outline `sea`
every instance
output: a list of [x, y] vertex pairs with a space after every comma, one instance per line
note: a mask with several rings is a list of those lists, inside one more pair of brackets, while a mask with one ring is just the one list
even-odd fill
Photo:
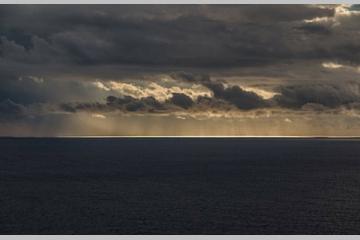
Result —
[[352, 138], [188, 138], [175, 137], [170, 138], [0, 138], [0, 234], [360, 234], [360, 139]]

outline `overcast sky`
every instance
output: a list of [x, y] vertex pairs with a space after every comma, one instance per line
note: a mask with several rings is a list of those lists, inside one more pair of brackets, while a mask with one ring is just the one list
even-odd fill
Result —
[[360, 135], [360, 6], [351, 5], [0, 5], [0, 135], [7, 136], [148, 135], [305, 135], [309, 136]]

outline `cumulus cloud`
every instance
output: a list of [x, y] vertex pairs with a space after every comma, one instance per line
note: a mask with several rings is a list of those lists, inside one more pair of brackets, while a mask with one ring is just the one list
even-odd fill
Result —
[[344, 67], [342, 64], [339, 64], [331, 62], [326, 62], [322, 63], [322, 65], [324, 68], [335, 69], [341, 68]]
[[96, 81], [93, 84], [97, 87], [103, 90], [108, 91], [112, 90], [117, 93], [123, 95], [131, 96], [135, 98], [145, 98], [151, 96], [162, 102], [163, 102], [172, 97], [172, 93], [175, 92], [181, 93], [191, 97], [192, 99], [196, 99], [199, 96], [208, 96], [212, 93], [207, 89], [198, 84], [193, 84], [185, 86], [175, 82], [169, 83], [168, 80], [164, 84], [163, 80], [160, 79], [156, 81], [160, 83], [152, 82], [145, 82], [134, 81], [130, 83], [113, 81], [104, 82]]

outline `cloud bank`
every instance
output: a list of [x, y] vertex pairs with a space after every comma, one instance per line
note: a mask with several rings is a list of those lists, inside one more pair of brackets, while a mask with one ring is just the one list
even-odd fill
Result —
[[[359, 79], [360, 75], [360, 8], [356, 5], [74, 5], [2, 5], [0, 9], [1, 22], [0, 31], [0, 107], [0, 135], [32, 135], [40, 131], [41, 135], [78, 134], [91, 134], [93, 126], [82, 127], [75, 124], [81, 117], [84, 122], [112, 125], [112, 131], [98, 125], [96, 134], [140, 134], [135, 130], [128, 133], [119, 130], [115, 119], [133, 118], [145, 125], [148, 118], [159, 118], [179, 129], [186, 126], [185, 132], [211, 136], [213, 127], [196, 132], [197, 121], [204, 122], [220, 121], [220, 125], [231, 119], [237, 122], [229, 131], [223, 128], [219, 134], [273, 134], [288, 135], [301, 133], [326, 135], [347, 134], [349, 128], [357, 129], [360, 103]], [[166, 134], [159, 128], [148, 134]], [[296, 133], [291, 128], [299, 128]]]

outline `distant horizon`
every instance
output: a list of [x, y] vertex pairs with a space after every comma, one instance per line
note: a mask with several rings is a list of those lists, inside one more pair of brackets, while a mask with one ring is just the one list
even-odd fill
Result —
[[205, 136], [207, 135], [201, 136], [193, 136], [183, 135], [169, 136], [165, 135], [157, 136], [99, 136], [93, 135], [85, 136], [87, 135], [83, 136], [0, 136], [0, 138], [61, 138], [70, 138], [68, 139], [75, 138], [245, 138], [243, 139], [250, 138], [248, 139], [257, 138], [293, 138], [314, 139], [360, 139], [360, 136], [224, 136], [220, 135], [216, 136]]

